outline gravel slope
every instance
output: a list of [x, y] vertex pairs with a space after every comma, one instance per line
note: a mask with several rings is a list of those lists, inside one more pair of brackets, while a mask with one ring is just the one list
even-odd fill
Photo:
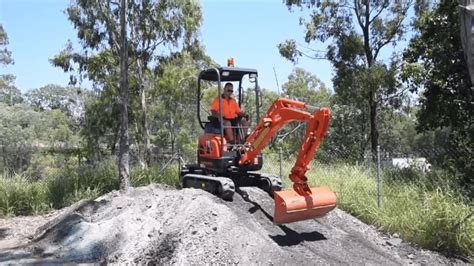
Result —
[[70, 207], [42, 216], [0, 219], [0, 263], [46, 263], [85, 262], [193, 264], [212, 263], [261, 264], [361, 264], [384, 265], [427, 264], [468, 264], [459, 260], [445, 257], [437, 253], [415, 248], [395, 237], [383, 234], [337, 208], [323, 219], [303, 221], [279, 226], [272, 224], [273, 200], [267, 194], [257, 188], [246, 188], [234, 196], [234, 201], [226, 202], [203, 191], [192, 189], [177, 190], [157, 185], [151, 185], [146, 187], [134, 188], [125, 193], [115, 191], [93, 201], [82, 201]]

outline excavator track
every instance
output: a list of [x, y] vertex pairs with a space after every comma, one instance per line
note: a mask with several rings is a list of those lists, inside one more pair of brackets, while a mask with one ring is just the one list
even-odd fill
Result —
[[274, 175], [262, 173], [260, 175], [260, 182], [261, 180], [259, 187], [273, 197], [275, 191], [281, 191], [283, 186], [281, 177]]
[[182, 178], [182, 184], [183, 188], [196, 188], [204, 190], [209, 192], [223, 199], [228, 201], [232, 201], [235, 191], [235, 187], [234, 183], [230, 178], [224, 177], [213, 176], [197, 174], [185, 174]]

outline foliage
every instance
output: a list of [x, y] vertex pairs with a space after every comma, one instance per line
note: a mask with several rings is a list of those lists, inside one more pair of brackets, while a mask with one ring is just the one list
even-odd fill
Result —
[[[196, 105], [197, 78], [200, 65], [212, 63], [208, 59], [196, 57], [189, 51], [182, 52], [173, 54], [169, 59], [162, 59], [162, 64], [154, 71], [157, 73], [154, 82], [154, 86], [150, 89], [149, 94], [151, 98], [150, 105], [150, 129], [154, 137], [152, 142], [159, 147], [165, 148], [168, 144], [171, 151], [195, 149], [195, 142], [197, 139], [198, 126], [195, 111]], [[205, 101], [201, 105], [206, 106]]]
[[[109, 160], [101, 163], [95, 166], [83, 166], [78, 168], [65, 166], [46, 178], [40, 180], [36, 180], [24, 175], [15, 175], [11, 177], [0, 176], [0, 217], [23, 215], [39, 214], [70, 205], [82, 199], [92, 199], [119, 188], [119, 183], [116, 177], [117, 167], [113, 161]], [[155, 182], [177, 187], [180, 185], [177, 169], [178, 169], [177, 163], [173, 162], [169, 164], [156, 165], [148, 169], [144, 170], [138, 167], [131, 168], [133, 177], [131, 181], [134, 186], [145, 185]]]
[[[141, 165], [145, 166], [149, 160], [150, 138], [156, 132], [150, 132], [150, 125], [155, 114], [149, 112], [149, 105], [162, 100], [155, 98], [171, 95], [166, 93], [157, 92], [159, 86], [163, 87], [164, 82], [158, 82], [163, 71], [159, 70], [161, 62], [165, 62], [181, 51], [186, 51], [191, 54], [191, 58], [206, 58], [198, 41], [197, 34], [202, 18], [201, 9], [198, 2], [188, 0], [172, 1], [148, 1], [128, 1], [127, 12], [128, 20], [127, 29], [130, 33], [128, 41], [130, 99], [127, 103], [130, 107], [128, 114], [131, 130], [132, 151]], [[118, 140], [117, 130], [119, 126], [117, 117], [120, 109], [117, 101], [119, 49], [118, 44], [119, 6], [107, 1], [90, 5], [81, 1], [75, 1], [68, 9], [69, 20], [73, 23], [78, 31], [78, 36], [82, 42], [82, 52], [74, 52], [71, 43], [52, 60], [53, 64], [69, 72], [76, 71], [77, 75], [72, 77], [73, 82], [85, 77], [93, 81], [95, 87], [102, 90], [100, 97], [89, 109], [91, 114], [95, 111], [108, 117], [99, 118], [94, 116], [86, 115], [91, 123], [100, 127], [86, 125], [85, 135], [88, 140], [88, 157], [96, 159], [101, 157], [100, 146], [104, 137], [110, 153], [115, 154], [115, 145]], [[174, 123], [175, 119], [172, 114], [163, 118], [168, 124]], [[178, 75], [173, 87], [168, 86], [166, 90], [177, 89], [176, 82], [183, 77]], [[176, 142], [176, 134], [172, 133], [168, 139]], [[162, 129], [172, 129], [174, 133], [178, 124]], [[174, 77], [163, 77], [168, 81]], [[155, 94], [148, 98], [148, 93]], [[165, 50], [172, 51], [168, 55]], [[172, 66], [168, 63], [164, 68]], [[152, 105], [151, 110], [157, 111]]]
[[[288, 77], [288, 81], [282, 85], [282, 96], [284, 97], [301, 101], [310, 106], [319, 107], [329, 107], [330, 105], [332, 95], [323, 82], [314, 75], [301, 68], [296, 67]], [[289, 123], [278, 132], [277, 141], [284, 152], [296, 153], [300, 148], [306, 132], [306, 124], [302, 121], [295, 121]], [[307, 112], [311, 112], [314, 110], [308, 109]]]
[[2, 66], [5, 65], [13, 64], [14, 61], [13, 60], [11, 52], [5, 46], [9, 44], [8, 37], [8, 36], [2, 24], [0, 24], [0, 63]]
[[409, 47], [404, 52], [403, 78], [411, 90], [421, 92], [420, 109], [417, 115], [417, 131], [422, 132], [428, 132], [432, 130], [449, 132], [447, 137], [451, 140], [443, 143], [435, 143], [446, 150], [454, 150], [458, 153], [450, 153], [440, 156], [446, 162], [445, 166], [456, 174], [463, 176], [462, 184], [474, 194], [473, 172], [474, 166], [474, 158], [472, 153], [474, 124], [472, 118], [474, 116], [472, 84], [469, 78], [468, 67], [465, 59], [460, 37], [459, 8], [456, 1], [442, 1], [433, 8], [424, 10], [421, 15], [412, 23], [418, 34], [410, 41]]
[[62, 148], [75, 145], [75, 138], [70, 126], [70, 120], [59, 110], [55, 110], [48, 112], [37, 112], [32, 108], [24, 104], [19, 104], [12, 106], [8, 106], [0, 102], [0, 134], [2, 137], [0, 140], [1, 157], [0, 166], [7, 172], [14, 173], [12, 172], [20, 173], [28, 168], [35, 153], [39, 150], [46, 150], [50, 148]]
[[19, 215], [26, 215], [42, 213], [51, 210], [45, 191], [46, 191], [46, 185], [45, 181], [33, 182], [23, 175], [16, 175], [11, 178], [7, 178], [0, 176], [0, 217]]
[[75, 126], [79, 127], [82, 122], [81, 120], [84, 116], [85, 106], [95, 95], [90, 91], [82, 89], [78, 87], [70, 87], [72, 86], [65, 87], [53, 84], [49, 84], [40, 88], [29, 91], [25, 94], [25, 100], [37, 110], [43, 110], [50, 111], [48, 110], [58, 109], [63, 112], [75, 122]]
[[23, 98], [19, 89], [15, 87], [14, 83], [15, 79], [15, 76], [10, 74], [4, 74], [0, 75], [0, 102], [5, 103], [10, 105], [14, 105], [23, 102]]
[[[379, 145], [379, 129], [382, 118], [380, 114], [380, 105], [385, 104], [390, 98], [393, 102], [397, 97], [400, 87], [396, 80], [398, 68], [396, 58], [391, 58], [388, 64], [382, 62], [379, 58], [382, 49], [389, 44], [394, 45], [405, 36], [406, 26], [403, 22], [407, 15], [408, 10], [412, 5], [414, 1], [363, 1], [359, 0], [351, 2], [326, 0], [320, 1], [284, 0], [289, 9], [295, 6], [312, 10], [309, 19], [300, 18], [300, 24], [305, 26], [305, 41], [309, 44], [314, 41], [324, 43], [329, 42], [325, 56], [320, 53], [313, 54], [314, 50], [306, 52], [299, 47], [294, 40], [288, 40], [278, 45], [281, 55], [293, 62], [297, 61], [298, 57], [303, 56], [316, 59], [326, 58], [332, 63], [336, 71], [333, 81], [336, 94], [336, 103], [352, 106], [361, 111], [351, 112], [353, 116], [359, 114], [356, 118], [357, 122], [366, 124], [350, 130], [356, 134], [355, 139], [359, 139], [359, 144], [354, 146], [365, 148], [367, 140], [370, 140], [372, 151]], [[355, 153], [363, 154], [363, 151], [355, 151]], [[370, 129], [370, 136], [366, 133]]]
[[[15, 76], [10, 74], [0, 74], [0, 102], [7, 103], [10, 105], [13, 105], [17, 103], [21, 103], [23, 100], [21, 96], [21, 93], [14, 85]], [[0, 67], [8, 65], [15, 64], [13, 59], [12, 54], [6, 47], [9, 43], [7, 34], [1, 23], [0, 26]]]

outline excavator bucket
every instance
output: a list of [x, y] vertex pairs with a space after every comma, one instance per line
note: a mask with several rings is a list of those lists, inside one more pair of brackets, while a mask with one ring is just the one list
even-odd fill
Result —
[[316, 218], [322, 217], [336, 207], [336, 195], [330, 188], [323, 186], [324, 187], [311, 188], [312, 194], [303, 196], [293, 190], [275, 191], [274, 193], [275, 207], [273, 222], [276, 224], [281, 224]]

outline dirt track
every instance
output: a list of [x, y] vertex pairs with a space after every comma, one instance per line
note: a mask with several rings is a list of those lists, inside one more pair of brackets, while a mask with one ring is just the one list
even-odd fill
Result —
[[45, 216], [12, 218], [0, 221], [0, 263], [57, 262], [163, 263], [180, 264], [222, 263], [253, 264], [367, 264], [387, 265], [400, 264], [465, 264], [461, 261], [448, 258], [436, 253], [415, 248], [395, 237], [387, 236], [364, 224], [341, 210], [336, 209], [324, 218], [277, 226], [272, 223], [273, 201], [264, 191], [253, 188], [245, 189], [234, 196], [234, 201], [226, 202], [203, 191], [193, 189], [177, 190], [153, 185], [131, 189], [128, 193], [112, 192], [94, 201], [83, 201], [71, 207]]

